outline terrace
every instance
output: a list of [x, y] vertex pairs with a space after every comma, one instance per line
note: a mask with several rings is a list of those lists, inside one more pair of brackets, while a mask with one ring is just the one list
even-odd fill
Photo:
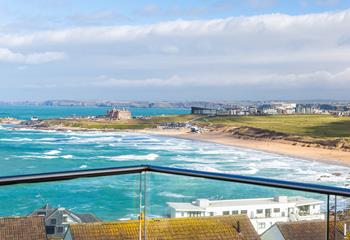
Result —
[[[148, 165], [135, 166], [73, 171], [1, 177], [0, 186], [1, 200], [1, 214], [11, 213], [17, 217], [10, 217], [0, 218], [0, 239], [24, 239], [33, 240], [43, 239], [43, 228], [49, 239], [79, 240], [84, 239], [194, 239], [261, 239], [268, 240], [281, 239], [275, 229], [281, 229], [296, 237], [291, 239], [303, 239], [299, 236], [309, 236], [305, 239], [339, 239], [349, 239], [349, 222], [347, 200], [350, 196], [350, 190], [336, 187], [229, 174], [208, 172]], [[286, 219], [281, 218], [275, 223], [270, 223], [264, 219], [254, 223], [247, 212], [229, 211], [224, 214], [194, 215], [182, 218], [170, 218], [170, 209], [166, 208], [169, 202], [185, 203], [203, 196], [212, 201], [220, 200], [224, 192], [234, 193], [231, 198], [244, 199], [249, 193], [249, 198], [268, 197], [273, 193], [277, 196], [284, 195], [291, 199], [301, 196], [305, 199], [314, 199], [319, 203], [323, 203], [320, 210], [325, 218], [320, 220], [311, 219], [305, 222], [311, 210], [308, 206], [300, 208], [300, 214], [306, 218], [298, 219]], [[45, 215], [32, 217], [21, 213], [20, 209], [29, 204], [41, 207], [41, 205], [56, 203], [80, 213], [93, 214], [102, 221], [91, 222], [71, 221], [77, 215], [59, 208], [63, 213], [60, 226], [56, 229], [51, 226], [49, 234]], [[217, 192], [206, 192], [196, 189], [197, 184], [193, 184], [192, 196], [181, 196], [175, 194], [183, 191], [180, 181], [188, 181], [202, 185], [209, 184], [218, 184]], [[121, 188], [114, 191], [109, 188], [105, 195], [95, 191], [95, 183], [101, 181], [106, 185], [114, 183], [119, 184], [129, 182], [129, 188], [122, 190], [127, 192], [128, 199], [121, 199]], [[170, 192], [176, 192], [160, 200], [155, 193], [159, 184], [167, 184]], [[11, 193], [19, 188], [27, 188], [27, 194], [19, 199], [11, 199]], [[234, 207], [244, 204], [238, 200], [224, 199]], [[44, 185], [49, 185], [50, 192], [37, 197]], [[79, 194], [87, 194], [90, 200], [83, 204], [79, 198]], [[8, 209], [7, 204], [11, 201], [18, 203], [18, 209]], [[245, 197], [241, 196], [242, 192], [235, 192], [239, 187], [245, 186]], [[120, 217], [119, 211], [128, 210], [127, 217]], [[63, 191], [68, 186], [79, 186], [72, 191]], [[269, 209], [262, 208], [262, 214], [271, 213]], [[60, 219], [50, 220], [51, 225]], [[310, 228], [303, 228], [303, 226], [319, 226]], [[106, 199], [106, 194], [114, 196]], [[261, 199], [256, 201], [261, 205]], [[274, 202], [270, 200], [265, 202]]]

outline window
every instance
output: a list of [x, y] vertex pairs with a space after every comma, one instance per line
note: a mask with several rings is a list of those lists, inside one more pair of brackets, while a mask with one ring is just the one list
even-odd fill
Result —
[[214, 216], [214, 212], [210, 212], [209, 214], [210, 216]]
[[246, 210], [241, 210], [241, 214], [246, 214], [247, 216], [248, 211]]
[[57, 230], [58, 233], [63, 233], [64, 232], [64, 228], [62, 227], [58, 227]]
[[258, 229], [264, 229], [266, 226], [267, 225], [263, 222], [259, 223], [258, 224]]
[[63, 222], [68, 222], [68, 216], [63, 216]]
[[188, 212], [189, 217], [197, 217], [201, 216], [201, 212]]
[[46, 229], [46, 234], [55, 234], [55, 227], [53, 226], [47, 226]]
[[257, 214], [263, 214], [263, 209], [257, 209]]
[[233, 212], [232, 210], [232, 215], [237, 215], [239, 213], [238, 210], [234, 210]]
[[230, 215], [230, 211], [223, 211], [223, 215]]
[[38, 212], [37, 215], [41, 216], [45, 216], [46, 214], [46, 212]]
[[274, 208], [274, 213], [279, 213], [280, 212], [280, 208]]
[[282, 212], [282, 217], [285, 217], [285, 212]]
[[183, 213], [185, 212], [181, 212], [181, 215], [183, 218], [185, 214]]
[[54, 225], [55, 224], [57, 223], [56, 219], [52, 219], [51, 218], [50, 223]]

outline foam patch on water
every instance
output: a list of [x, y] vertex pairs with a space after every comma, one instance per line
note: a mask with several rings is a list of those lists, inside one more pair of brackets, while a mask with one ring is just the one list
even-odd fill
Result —
[[39, 156], [36, 158], [47, 159], [53, 159], [58, 158], [58, 156], [54, 156], [49, 155], [45, 156]]
[[30, 142], [33, 140], [29, 138], [0, 138], [0, 141], [9, 142]]
[[218, 165], [211, 164], [213, 165], [207, 164], [199, 164], [195, 163], [197, 164], [173, 164], [172, 167], [183, 168], [200, 171], [210, 172], [221, 173], [231, 174], [250, 175], [254, 175], [260, 170], [258, 169], [253, 167], [247, 168], [242, 169], [233, 171], [227, 168], [223, 169], [219, 168]]
[[82, 165], [78, 168], [83, 169], [89, 167], [86, 165]]
[[61, 151], [59, 150], [51, 150], [44, 153], [46, 155], [57, 155], [61, 153]]
[[73, 157], [73, 155], [63, 155], [62, 158], [67, 159], [72, 159]]
[[182, 194], [167, 192], [161, 192], [157, 194], [160, 196], [162, 196], [172, 198], [192, 198], [192, 196], [187, 196]]
[[118, 156], [110, 157], [107, 159], [114, 161], [120, 161], [137, 160], [146, 160], [151, 161], [155, 160], [160, 156], [157, 154], [150, 153], [152, 154], [142, 155], [122, 155]]
[[102, 143], [107, 142], [105, 143], [114, 142], [120, 142], [121, 140], [121, 138], [112, 137], [112, 136], [110, 137], [93, 137], [87, 138], [71, 137], [68, 143], [72, 144], [76, 144], [93, 143]]
[[57, 138], [42, 138], [37, 140], [41, 141], [56, 141], [60, 139]]

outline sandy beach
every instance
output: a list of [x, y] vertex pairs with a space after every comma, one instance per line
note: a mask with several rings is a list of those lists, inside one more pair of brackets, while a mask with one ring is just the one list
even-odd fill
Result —
[[186, 139], [209, 142], [227, 145], [231, 146], [240, 147], [263, 151], [283, 155], [316, 161], [320, 161], [350, 166], [350, 152], [338, 150], [333, 150], [314, 147], [305, 147], [298, 145], [293, 145], [290, 143], [286, 143], [274, 141], [249, 140], [236, 138], [228, 134], [222, 133], [205, 131], [201, 133], [192, 133], [187, 129], [149, 129], [137, 131], [145, 133], [161, 135]]
[[[315, 161], [320, 161], [335, 164], [350, 166], [350, 152], [346, 151], [316, 147], [311, 146], [307, 147], [290, 143], [292, 142], [287, 142], [268, 140], [256, 140], [237, 138], [227, 133], [207, 131], [205, 130], [200, 133], [193, 133], [187, 128], [173, 129], [153, 128], [151, 129], [142, 129], [138, 130], [126, 129], [121, 130], [111, 129], [107, 129], [101, 130], [108, 132], [122, 131], [143, 133], [148, 134], [160, 135], [191, 140], [202, 141], [226, 145], [230, 146], [239, 147], [262, 151], [282, 155], [304, 159]], [[99, 129], [88, 129], [77, 127], [56, 126], [54, 127], [46, 127], [45, 130], [68, 131], [102, 131]]]

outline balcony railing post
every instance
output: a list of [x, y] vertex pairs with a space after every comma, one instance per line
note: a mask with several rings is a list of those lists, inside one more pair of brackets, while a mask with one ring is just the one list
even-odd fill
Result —
[[334, 226], [333, 235], [333, 239], [336, 240], [336, 233], [337, 227], [336, 229], [337, 214], [337, 195], [335, 195], [334, 198]]
[[147, 238], [147, 229], [146, 222], [147, 210], [146, 212], [147, 208], [147, 171], [144, 171], [144, 240], [148, 239]]
[[328, 193], [327, 198], [327, 220], [326, 225], [327, 223], [326, 229], [327, 233], [326, 231], [327, 236], [326, 238], [327, 240], [331, 239], [328, 237], [330, 237], [329, 232], [330, 228], [329, 223], [330, 225], [330, 196]]
[[139, 240], [142, 240], [142, 172], [140, 172], [139, 175]]

